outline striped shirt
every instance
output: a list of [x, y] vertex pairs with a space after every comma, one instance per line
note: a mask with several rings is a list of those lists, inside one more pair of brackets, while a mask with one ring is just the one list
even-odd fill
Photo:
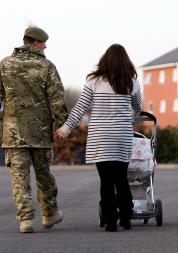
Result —
[[79, 99], [61, 130], [67, 133], [79, 123], [87, 110], [91, 109], [91, 115], [88, 130], [86, 153], [86, 163], [94, 163], [104, 161], [119, 161], [128, 162], [131, 156], [133, 137], [132, 118], [133, 112], [137, 113], [141, 111], [141, 95], [139, 83], [136, 79], [133, 79], [133, 89], [131, 95], [124, 95], [115, 93], [109, 83], [100, 78], [99, 80], [94, 79], [87, 81], [87, 82]]

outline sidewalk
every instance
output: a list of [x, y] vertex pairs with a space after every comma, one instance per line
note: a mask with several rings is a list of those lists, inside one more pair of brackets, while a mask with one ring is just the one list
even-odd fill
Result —
[[51, 168], [53, 170], [94, 170], [96, 169], [96, 165], [95, 164], [91, 165], [80, 164], [76, 165], [69, 165], [63, 164], [59, 164], [57, 165], [52, 165]]
[[[84, 165], [86, 164], [80, 165], [69, 165], [57, 164], [59, 165], [55, 165], [51, 166], [51, 169], [56, 170], [94, 170], [96, 169], [96, 165], [95, 164], [91, 165]], [[155, 168], [156, 169], [178, 169], [178, 164], [157, 164]]]
[[178, 164], [157, 164], [156, 167], [156, 169], [178, 169]]
[[[62, 171], [69, 170], [96, 170], [96, 166], [94, 164], [92, 165], [69, 165], [59, 164], [57, 165], [52, 165], [50, 168], [55, 171], [56, 170], [64, 170]], [[178, 169], [178, 164], [157, 164], [155, 168], [156, 169]], [[9, 171], [9, 168], [8, 168], [4, 166], [0, 166], [0, 172], [3, 171]]]

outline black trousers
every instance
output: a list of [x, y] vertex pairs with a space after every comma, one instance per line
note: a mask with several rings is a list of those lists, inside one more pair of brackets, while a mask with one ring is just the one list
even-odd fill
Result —
[[117, 207], [119, 210], [120, 219], [122, 219], [131, 220], [133, 210], [132, 209], [133, 207], [132, 196], [130, 188], [127, 177], [128, 163], [117, 161], [106, 161], [104, 162], [97, 162], [96, 164], [97, 168], [100, 178], [100, 185], [101, 205], [103, 214], [107, 221], [109, 222], [117, 219], [118, 214], [117, 213]]

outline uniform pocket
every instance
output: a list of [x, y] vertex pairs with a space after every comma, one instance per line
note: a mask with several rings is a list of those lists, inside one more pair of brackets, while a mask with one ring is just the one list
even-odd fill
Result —
[[7, 167], [11, 167], [11, 162], [12, 154], [11, 149], [4, 149], [5, 161]]
[[17, 118], [15, 117], [4, 117], [3, 122], [3, 145], [1, 146], [6, 147], [18, 147], [20, 139], [19, 128], [19, 122]]

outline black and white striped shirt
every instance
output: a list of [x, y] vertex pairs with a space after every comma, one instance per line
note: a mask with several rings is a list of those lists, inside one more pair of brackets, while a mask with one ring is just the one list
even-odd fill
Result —
[[104, 161], [119, 161], [128, 162], [131, 156], [133, 136], [132, 119], [132, 110], [137, 114], [141, 109], [141, 96], [139, 82], [135, 79], [133, 79], [133, 90], [131, 95], [116, 94], [108, 82], [100, 78], [97, 82], [95, 78], [87, 82], [79, 99], [61, 130], [65, 132], [69, 131], [77, 125], [84, 115], [87, 110], [92, 106], [90, 120], [88, 128], [88, 132], [86, 154], [86, 163], [92, 163]]

